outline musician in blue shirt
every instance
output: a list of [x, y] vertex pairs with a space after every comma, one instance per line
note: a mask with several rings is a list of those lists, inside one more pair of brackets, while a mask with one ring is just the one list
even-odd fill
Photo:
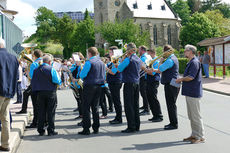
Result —
[[[33, 52], [32, 56], [34, 60], [35, 61], [31, 64], [30, 69], [29, 75], [32, 80], [33, 78], [33, 74], [35, 69], [39, 67], [42, 62], [42, 58], [43, 54], [41, 50], [37, 49]], [[32, 123], [28, 126], [25, 128], [35, 128], [37, 127], [38, 115], [37, 117], [38, 111], [37, 97], [37, 93], [36, 92], [32, 92], [31, 95], [32, 102], [33, 108], [33, 119]], [[32, 83], [31, 86], [32, 88]]]
[[[153, 69], [153, 71], [157, 73], [161, 73], [161, 84], [165, 85], [164, 86], [165, 96], [168, 112], [169, 119], [170, 123], [163, 128], [166, 130], [177, 129], [178, 127], [177, 109], [176, 102], [179, 92], [180, 88], [174, 86], [170, 84], [171, 80], [173, 79], [177, 79], [179, 74], [179, 63], [177, 57], [173, 54], [170, 55], [162, 58], [161, 58], [159, 66], [159, 69]], [[171, 51], [173, 51], [173, 49], [170, 45], [166, 45], [163, 50], [164, 52], [164, 54], [166, 54]]]
[[[139, 113], [141, 114], [139, 115], [149, 115], [149, 107], [147, 95], [147, 85], [146, 74], [142, 69], [140, 72], [140, 93], [142, 97], [143, 101], [143, 106], [140, 108], [144, 110], [143, 111]], [[140, 46], [139, 49], [140, 58], [145, 65], [146, 63], [149, 59], [146, 57], [150, 55], [147, 54], [147, 47], [145, 46]]]
[[[117, 65], [115, 65], [115, 64], [111, 62], [107, 64], [107, 72], [108, 70], [107, 76], [107, 80], [112, 97], [116, 114], [115, 118], [112, 120], [108, 122], [111, 124], [118, 124], [122, 123], [122, 107], [120, 99], [120, 90], [122, 86], [122, 73], [119, 73], [117, 70]], [[118, 47], [117, 46], [113, 46], [109, 48], [109, 52], [110, 58], [114, 55], [114, 50], [118, 49]]]
[[140, 130], [140, 125], [139, 106], [139, 89], [140, 73], [141, 65], [142, 67], [142, 62], [139, 57], [135, 54], [137, 49], [135, 44], [130, 42], [127, 46], [127, 57], [119, 64], [118, 68], [118, 72], [122, 72], [122, 80], [124, 83], [124, 87], [123, 91], [124, 97], [124, 106], [128, 127], [124, 130], [120, 131], [123, 133], [132, 133]]
[[[155, 122], [159, 122], [163, 121], [163, 117], [160, 104], [158, 99], [157, 96], [159, 84], [160, 78], [160, 74], [158, 73], [156, 73], [146, 69], [147, 75], [147, 96], [150, 108], [151, 111], [153, 116], [149, 121]], [[148, 49], [148, 53], [152, 58], [152, 60], [156, 59], [156, 53], [154, 49], [150, 49], [149, 51]], [[159, 60], [156, 60], [153, 64], [152, 68], [154, 69], [158, 69], [159, 64]]]
[[80, 74], [80, 78], [84, 80], [83, 87], [83, 100], [84, 98], [83, 107], [83, 131], [77, 133], [83, 135], [87, 135], [91, 134], [89, 129], [91, 126], [90, 112], [90, 108], [91, 108], [93, 117], [93, 122], [92, 127], [95, 134], [97, 134], [99, 130], [100, 123], [99, 122], [99, 114], [98, 109], [99, 101], [101, 90], [101, 85], [103, 85], [105, 81], [105, 66], [104, 64], [98, 56], [98, 51], [96, 47], [90, 47], [88, 50], [88, 55], [89, 59], [85, 64]]
[[61, 80], [57, 72], [51, 65], [51, 58], [48, 54], [43, 57], [43, 64], [34, 70], [34, 75], [31, 81], [32, 87], [32, 91], [37, 93], [37, 102], [39, 111], [38, 114], [38, 126], [37, 130], [40, 136], [43, 136], [45, 133], [44, 125], [46, 120], [46, 115], [43, 114], [47, 114], [48, 122], [48, 129], [47, 127], [48, 136], [56, 135], [58, 134], [55, 130], [54, 120], [55, 116], [55, 112], [57, 105], [57, 94], [56, 96], [57, 85], [61, 85]]

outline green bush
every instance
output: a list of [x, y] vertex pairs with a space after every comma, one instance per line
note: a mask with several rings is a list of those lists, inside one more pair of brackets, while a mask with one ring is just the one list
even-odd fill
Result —
[[100, 53], [100, 57], [103, 57], [105, 54], [105, 50], [102, 48], [98, 48], [98, 52]]
[[187, 62], [188, 64], [188, 59], [186, 58], [178, 58], [179, 64], [179, 72], [180, 74], [184, 74], [184, 71], [186, 67]]

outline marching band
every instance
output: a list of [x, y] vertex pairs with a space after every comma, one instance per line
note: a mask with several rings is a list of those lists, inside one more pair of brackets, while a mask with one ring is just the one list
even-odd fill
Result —
[[[173, 53], [173, 48], [167, 44], [164, 48], [164, 54], [157, 58], [155, 49], [148, 49], [144, 45], [137, 48], [134, 43], [129, 43], [126, 48], [126, 52], [118, 56], [114, 54], [118, 50], [117, 46], [110, 46], [108, 57], [100, 57], [96, 47], [89, 47], [87, 54], [87, 61], [79, 51], [72, 54], [71, 61], [64, 60], [62, 65], [59, 59], [52, 60], [52, 55], [42, 55], [42, 51], [36, 50], [32, 53], [34, 61], [30, 66], [29, 76], [31, 79], [31, 85], [23, 92], [24, 97], [22, 110], [17, 114], [26, 113], [27, 104], [29, 95], [31, 95], [33, 104], [34, 115], [33, 122], [26, 128], [37, 128], [39, 135], [44, 135], [44, 125], [48, 122], [48, 135], [56, 135], [54, 123], [55, 112], [57, 104], [56, 90], [61, 87], [61, 81], [64, 87], [68, 85], [72, 90], [78, 106], [74, 111], [78, 111], [79, 115], [74, 119], [83, 119], [78, 125], [83, 127], [82, 131], [77, 134], [89, 135], [91, 126], [94, 134], [99, 133], [100, 119], [107, 118], [107, 111], [114, 112], [114, 109], [116, 114], [114, 119], [109, 121], [110, 125], [123, 123], [122, 116], [122, 105], [120, 91], [123, 87], [124, 110], [127, 122], [127, 128], [121, 131], [123, 133], [132, 133], [140, 130], [140, 115], [149, 115], [149, 108], [153, 116], [148, 120], [154, 122], [159, 122], [163, 121], [163, 117], [159, 100], [157, 96], [160, 81], [164, 86], [166, 101], [170, 123], [163, 128], [166, 130], [178, 128], [176, 101], [180, 88], [176, 87], [171, 84], [171, 79], [177, 79], [179, 67], [177, 58]], [[139, 108], [139, 91], [143, 99], [143, 111], [139, 112], [141, 108]], [[102, 110], [102, 116], [99, 115], [99, 105]], [[107, 110], [107, 105], [105, 95], [109, 103], [109, 109]], [[92, 125], [90, 116], [91, 110], [93, 121]], [[139, 52], [140, 57], [136, 56]]]

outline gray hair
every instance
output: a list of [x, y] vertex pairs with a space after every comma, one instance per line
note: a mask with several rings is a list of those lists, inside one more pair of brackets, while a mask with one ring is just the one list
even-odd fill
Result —
[[51, 56], [47, 55], [46, 55], [42, 57], [43, 59], [43, 63], [49, 63], [51, 60], [52, 62], [52, 60]]
[[127, 50], [134, 49], [136, 49], [136, 45], [133, 43], [129, 43], [127, 46]]
[[0, 39], [0, 48], [5, 48], [5, 39], [4, 41], [1, 37]]
[[185, 50], [193, 51], [191, 52], [194, 54], [196, 54], [197, 48], [195, 46], [188, 44], [185, 46]]

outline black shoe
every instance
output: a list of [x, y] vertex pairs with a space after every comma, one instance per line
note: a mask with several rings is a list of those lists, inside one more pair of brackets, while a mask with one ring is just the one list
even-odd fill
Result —
[[26, 114], [28, 112], [26, 111], [21, 110], [21, 111], [15, 113], [18, 114]]
[[40, 134], [39, 132], [39, 136], [44, 136], [45, 132], [41, 132]]
[[108, 112], [113, 112], [114, 110], [113, 109], [109, 109]]
[[83, 126], [83, 122], [82, 121], [78, 123], [77, 126]]
[[88, 130], [84, 130], [80, 132], [78, 132], [78, 134], [83, 135], [90, 135], [90, 131]]
[[15, 102], [12, 104], [19, 104], [23, 102], [21, 102]]
[[154, 117], [154, 119], [153, 117], [151, 121], [154, 122], [162, 122], [163, 120], [163, 118], [159, 117]]
[[10, 151], [10, 148], [5, 148], [1, 146], [0, 147], [0, 151], [8, 151], [6, 152]]
[[75, 112], [79, 110], [78, 108], [77, 108], [72, 111]]
[[147, 120], [150, 121], [151, 121], [155, 118], [153, 117], [149, 119]]
[[144, 115], [149, 115], [150, 114], [149, 111], [144, 110], [138, 114], [141, 116]]
[[108, 122], [111, 124], [121, 124], [123, 122], [115, 119]]
[[133, 133], [137, 131], [135, 129], [131, 129], [127, 128], [127, 129], [120, 131], [123, 133]]
[[28, 127], [27, 125], [26, 128], [37, 128], [37, 125], [36, 125], [32, 123], [32, 125], [31, 123]]
[[54, 132], [56, 131], [48, 133], [48, 136], [51, 136], [58, 135], [58, 132]]
[[140, 130], [140, 128], [136, 128], [136, 132], [139, 132]]
[[164, 130], [169, 130], [178, 129], [178, 126], [169, 124], [164, 126]]
[[99, 132], [98, 128], [97, 130], [93, 130], [93, 134], [98, 134]]
[[74, 117], [75, 120], [80, 119], [83, 117], [79, 115], [79, 117], [78, 115], [75, 119]]

